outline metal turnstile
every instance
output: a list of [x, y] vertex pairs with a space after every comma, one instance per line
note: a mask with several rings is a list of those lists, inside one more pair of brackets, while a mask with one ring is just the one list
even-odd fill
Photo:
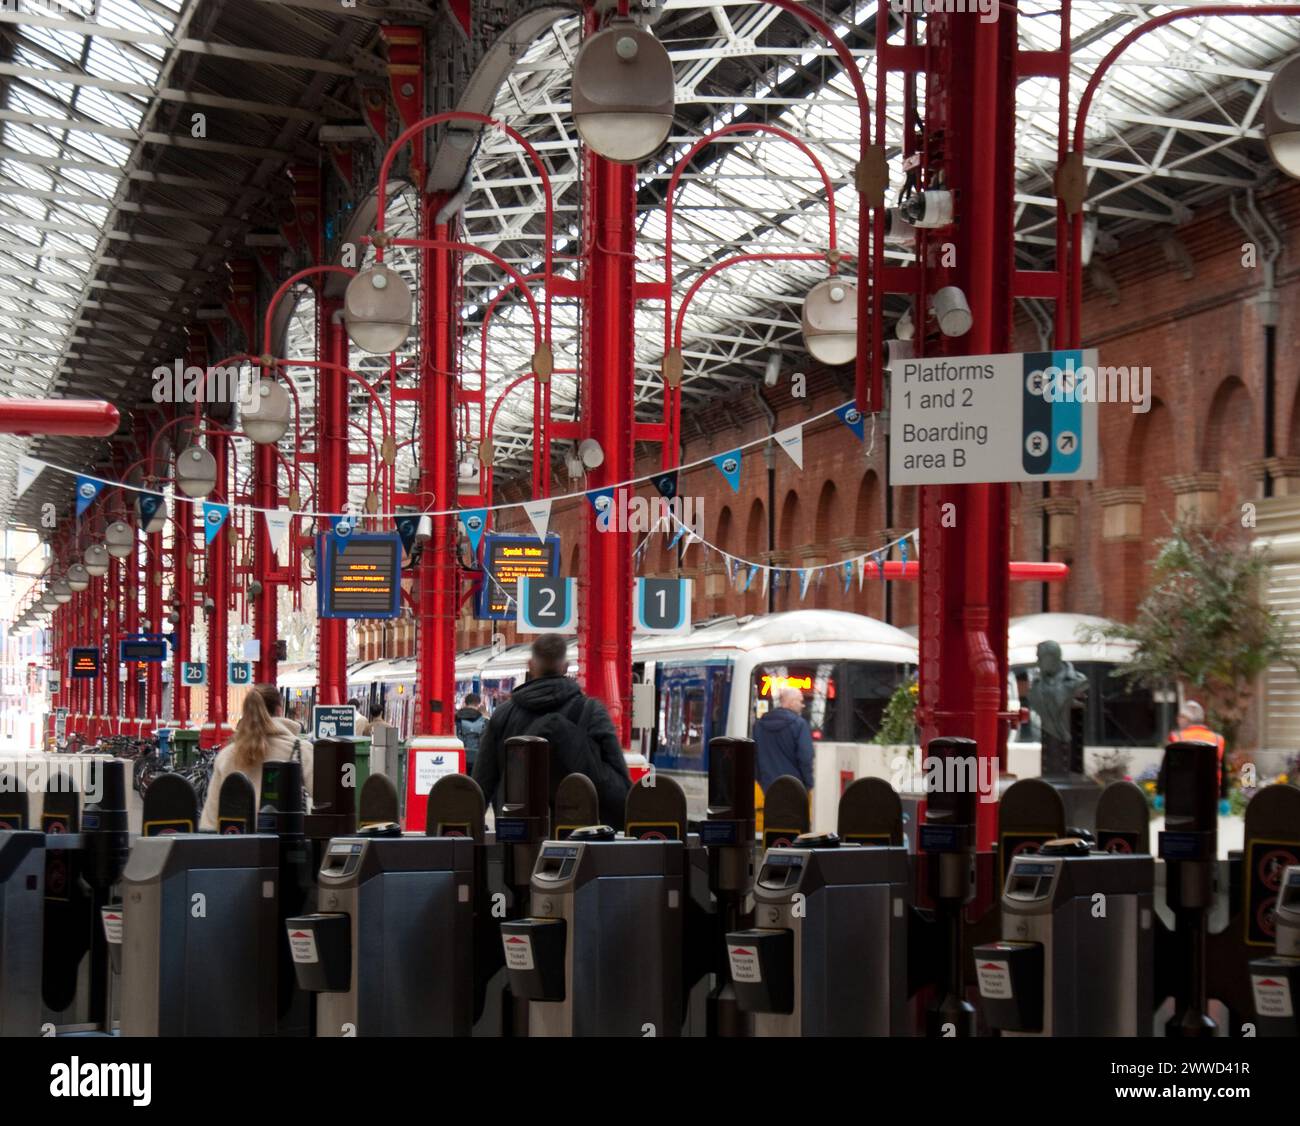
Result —
[[682, 955], [684, 846], [682, 841], [616, 838], [612, 828], [579, 829], [563, 841], [543, 841], [531, 881], [531, 917], [501, 922], [501, 934], [511, 992], [528, 1001], [528, 1036], [679, 1036], [683, 1019]]
[[42, 1000], [41, 996], [45, 858], [43, 833], [32, 831], [0, 831], [0, 1037], [40, 1036], [42, 1020]]
[[273, 1036], [277, 1026], [278, 901], [279, 839], [272, 835], [178, 834], [136, 839], [120, 882], [123, 901], [121, 1031], [128, 1036]]
[[475, 841], [468, 837], [335, 837], [327, 846], [318, 877], [319, 913], [287, 919], [286, 927], [299, 987], [317, 994], [316, 1031], [317, 1036], [435, 1036], [470, 1035], [474, 1021], [475, 987], [474, 975]]
[[1045, 843], [1036, 854], [1014, 858], [1009, 867], [1001, 900], [1003, 940], [974, 947], [974, 962], [983, 1015], [988, 1025], [1006, 1035], [1085, 1036], [1151, 1036], [1153, 1015], [1153, 861], [1150, 856], [1095, 853], [1074, 838]]

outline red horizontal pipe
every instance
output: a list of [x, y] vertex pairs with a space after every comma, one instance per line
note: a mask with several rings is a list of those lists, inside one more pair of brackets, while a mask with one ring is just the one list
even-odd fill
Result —
[[7, 399], [0, 402], [0, 432], [23, 435], [51, 435], [89, 437], [108, 437], [116, 432], [120, 423], [119, 411], [113, 404], [102, 400], [34, 399]]
[[[1013, 562], [1008, 565], [1009, 579], [1014, 582], [1063, 582], [1069, 575], [1069, 564], [1053, 562]], [[915, 581], [919, 576], [918, 560], [907, 561], [905, 574], [903, 562], [896, 560], [885, 560], [883, 577], [887, 580]], [[868, 578], [876, 578], [879, 574], [874, 564], [868, 559], [864, 563]]]

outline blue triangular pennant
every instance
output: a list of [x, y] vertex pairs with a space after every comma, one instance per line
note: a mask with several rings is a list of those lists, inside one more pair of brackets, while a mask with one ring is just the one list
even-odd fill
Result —
[[229, 505], [205, 501], [203, 505], [203, 523], [205, 538], [205, 545], [210, 545], [223, 526], [229, 514]]
[[750, 565], [743, 589], [743, 592], [747, 593], [759, 571], [759, 567], [755, 565]]
[[79, 518], [98, 496], [104, 487], [105, 483], [84, 475], [77, 474], [76, 479], [75, 491], [76, 497], [76, 514]]
[[661, 496], [669, 501], [677, 496], [678, 478], [678, 470], [673, 470], [660, 474], [652, 479], [652, 483]]
[[800, 584], [800, 599], [803, 600], [806, 594], [811, 575], [807, 569], [799, 569], [798, 573]]
[[843, 571], [844, 593], [847, 593], [849, 590], [853, 573], [853, 560], [848, 560], [843, 565]]
[[397, 516], [395, 523], [397, 531], [405, 553], [409, 556], [413, 549], [420, 519], [418, 514]]
[[480, 542], [487, 523], [487, 510], [483, 508], [461, 510], [460, 515], [461, 523], [469, 540], [472, 554], [477, 557]]
[[902, 566], [901, 570], [901, 574], [905, 579], [908, 559], [908, 540], [905, 538], [899, 542], [899, 549]]
[[885, 578], [885, 566], [886, 556], [884, 550], [877, 550], [872, 553], [871, 557], [877, 568], [879, 577], [882, 582]]
[[608, 530], [610, 519], [613, 515], [614, 495], [615, 491], [613, 487], [607, 487], [602, 489], [590, 490], [585, 494], [596, 516], [598, 530]]
[[164, 495], [150, 492], [139, 493], [137, 500], [142, 525], [148, 525], [164, 504], [165, 500]]
[[848, 403], [836, 410], [836, 414], [844, 424], [848, 426], [859, 440], [864, 440], [865, 430], [864, 416], [854, 403]]
[[742, 458], [742, 451], [738, 448], [731, 451], [714, 456], [712, 460], [727, 481], [734, 492], [738, 492], [739, 488]]

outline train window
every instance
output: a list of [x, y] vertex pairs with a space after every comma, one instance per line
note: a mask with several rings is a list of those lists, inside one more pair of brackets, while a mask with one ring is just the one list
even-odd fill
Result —
[[837, 714], [837, 687], [836, 672], [839, 666], [836, 662], [812, 662], [805, 664], [777, 665], [761, 665], [754, 671], [751, 691], [751, 731], [754, 722], [778, 703], [782, 690], [788, 687], [798, 688], [804, 695], [803, 715], [810, 725], [813, 739], [836, 739], [835, 718]]
[[1116, 666], [1105, 663], [1085, 663], [1076, 666], [1077, 670], [1089, 677], [1090, 693], [1097, 701], [1096, 709], [1090, 709], [1089, 738], [1085, 738], [1085, 744], [1116, 747], [1133, 746], [1157, 746], [1162, 744], [1173, 719], [1162, 714], [1166, 709], [1157, 702], [1155, 693], [1143, 686], [1132, 684], [1126, 678], [1112, 675]]
[[909, 671], [906, 666], [871, 662], [846, 662], [841, 668], [840, 683], [844, 686], [840, 697], [845, 701], [843, 708], [849, 728], [838, 735], [841, 740], [852, 742], [867, 742], [874, 738], [880, 728], [888, 701], [899, 684], [903, 682]]
[[715, 668], [712, 672], [709, 733], [710, 738], [725, 735], [727, 731], [727, 710], [729, 699], [730, 666], [723, 668]]
[[703, 755], [705, 732], [705, 692], [703, 687], [689, 687], [682, 694], [682, 725], [681, 729], [679, 758], [701, 759]]

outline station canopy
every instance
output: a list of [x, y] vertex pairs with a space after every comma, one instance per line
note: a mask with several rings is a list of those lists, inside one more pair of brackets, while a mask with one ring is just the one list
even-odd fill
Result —
[[[150, 403], [151, 371], [185, 356], [185, 326], [223, 315], [229, 260], [254, 255], [284, 218], [290, 164], [320, 162], [319, 131], [359, 122], [359, 86], [386, 80], [380, 21], [439, 19], [442, 6], [417, 0], [361, 0], [351, 9], [333, 0], [20, 0], [0, 16], [0, 394], [16, 397], [105, 397], [128, 414]], [[1262, 141], [1260, 115], [1265, 88], [1277, 64], [1300, 49], [1300, 19], [1260, 17], [1182, 20], [1140, 39], [1108, 73], [1088, 118], [1088, 209], [1099, 259], [1137, 237], [1154, 238], [1176, 260], [1178, 227], [1224, 195], [1266, 187], [1276, 176]], [[678, 86], [676, 124], [663, 150], [638, 170], [638, 278], [662, 280], [667, 181], [696, 140], [725, 124], [767, 122], [793, 132], [817, 152], [830, 175], [843, 249], [856, 247], [857, 107], [837, 57], [799, 21], [769, 4], [668, 0], [650, 16], [674, 63]], [[801, 151], [774, 136], [721, 137], [698, 152], [680, 179], [673, 235], [676, 301], [708, 266], [737, 253], [826, 250], [828, 205], [822, 179]], [[802, 295], [826, 270], [817, 261], [730, 267], [704, 285], [685, 319], [683, 390], [689, 405], [729, 397], [740, 421], [763, 413], [753, 391], [775, 350], [786, 374], [810, 364], [798, 337]], [[579, 152], [569, 105], [570, 72], [581, 34], [576, 16], [558, 18], [519, 58], [498, 92], [493, 113], [525, 135], [543, 156], [555, 194], [556, 272], [573, 275], [580, 246]], [[465, 236], [530, 275], [542, 269], [543, 198], [536, 171], [508, 135], [488, 130], [478, 138], [463, 215]], [[1058, 120], [1056, 81], [1029, 77], [1019, 84], [1015, 215], [1018, 259], [1026, 269], [1053, 265]], [[0, 511], [8, 523], [36, 527], [42, 503], [71, 504], [70, 478], [46, 472], [19, 502], [13, 498], [17, 458], [25, 453], [68, 468], [107, 464], [108, 441], [0, 436]], [[1098, 63], [1123, 36], [1170, 5], [1076, 1], [1072, 6], [1072, 107]], [[533, 334], [525, 306], [509, 295], [498, 304], [486, 334], [488, 402], [529, 368]], [[478, 388], [485, 307], [502, 289], [501, 271], [479, 258], [465, 263], [462, 355], [465, 387]], [[523, 387], [504, 401], [494, 433], [498, 481], [528, 472], [532, 428], [532, 395]], [[646, 301], [637, 311], [637, 417], [659, 417], [663, 305]], [[555, 303], [553, 415], [576, 414], [579, 307], [567, 299]], [[878, 5], [874, 2], [814, 4], [852, 49], [874, 98]], [[1021, 0], [1019, 30], [1022, 48], [1053, 51], [1060, 41], [1059, 7], [1053, 0]], [[298, 290], [283, 355], [314, 357], [315, 310], [307, 289]], [[901, 190], [902, 81], [889, 82], [890, 204]], [[390, 207], [389, 230], [416, 233], [415, 190], [404, 185]], [[312, 370], [293, 369], [308, 436], [314, 407]], [[413, 405], [398, 405], [398, 441], [414, 436], [419, 422]], [[388, 360], [353, 353], [352, 364], [371, 379], [387, 372]], [[388, 260], [417, 282], [418, 255], [390, 250]], [[415, 445], [399, 450], [398, 482], [406, 484]], [[458, 456], [470, 460], [479, 435], [470, 426]], [[417, 333], [397, 360], [414, 371]], [[369, 399], [354, 386], [352, 409], [361, 418]], [[1051, 310], [1031, 305], [1024, 311], [1042, 325]], [[194, 136], [194, 114], [205, 116], [205, 136]], [[700, 423], [686, 410], [685, 437]], [[852, 373], [839, 375], [847, 398]]]

